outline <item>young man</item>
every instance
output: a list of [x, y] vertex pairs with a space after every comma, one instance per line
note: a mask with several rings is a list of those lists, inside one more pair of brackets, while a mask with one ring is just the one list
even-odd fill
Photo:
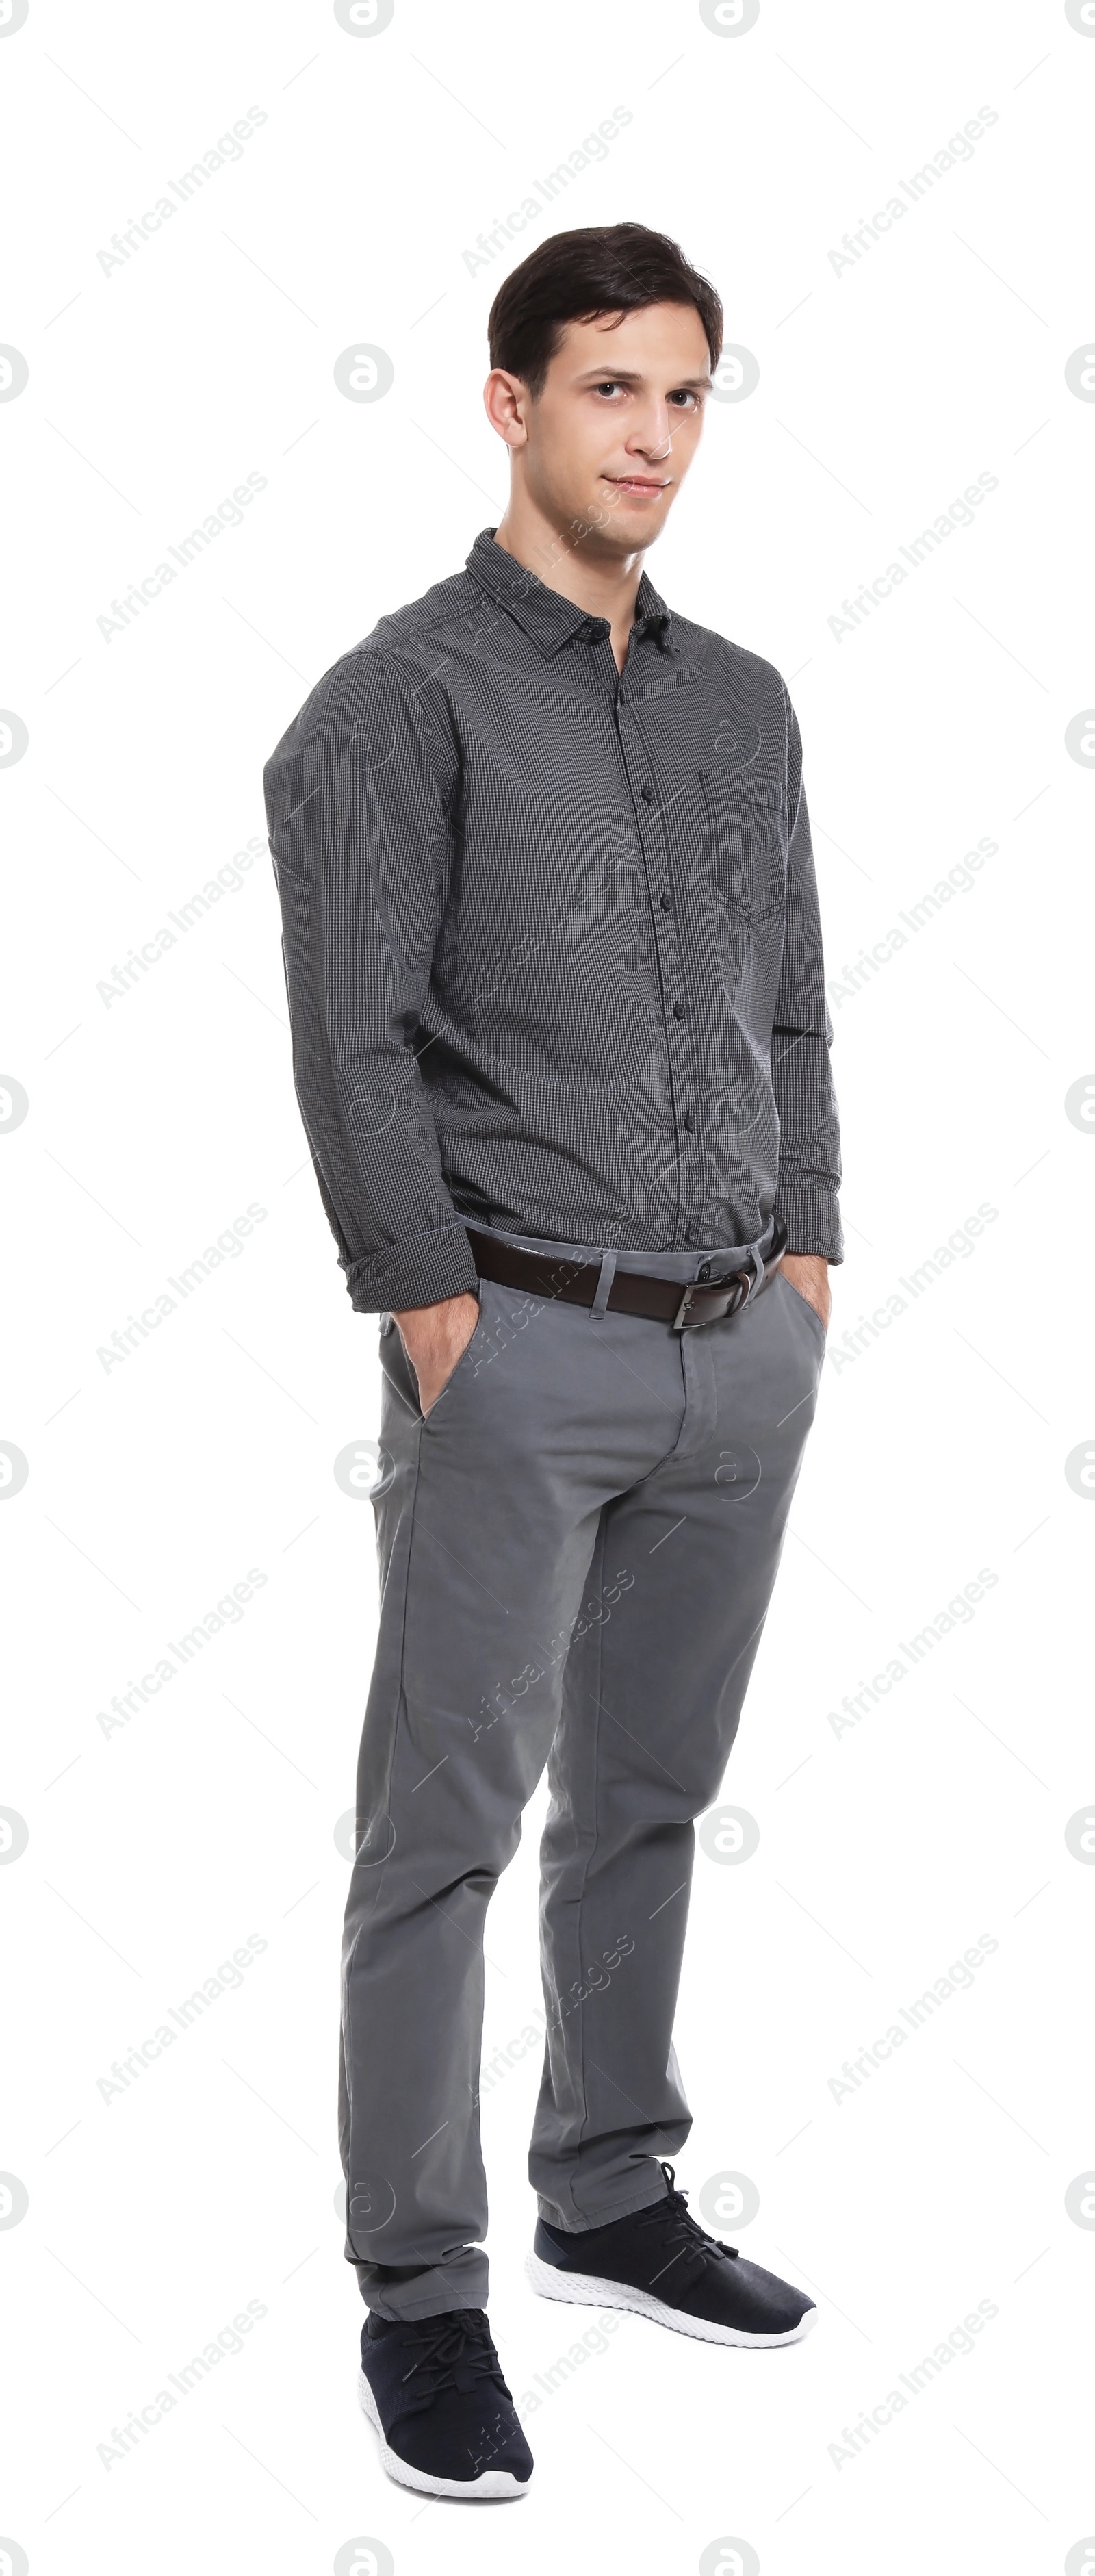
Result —
[[712, 2344], [792, 2342], [814, 2318], [810, 2299], [703, 2233], [666, 2163], [691, 2127], [672, 2042], [697, 1816], [717, 1798], [772, 1589], [823, 1365], [840, 1170], [816, 891], [795, 714], [773, 666], [666, 609], [642, 567], [694, 456], [723, 331], [720, 300], [667, 237], [624, 223], [555, 236], [508, 277], [491, 311], [487, 415], [510, 451], [511, 493], [502, 525], [477, 536], [464, 569], [381, 622], [321, 680], [265, 770], [300, 1107], [354, 1309], [381, 1316], [380, 1629], [357, 1774], [358, 1836], [344, 1939], [340, 2116], [350, 2259], [368, 2306], [359, 2387], [391, 2475], [430, 2494], [518, 2494], [533, 2466], [486, 2323], [486, 2198], [478, 2119], [485, 1910], [546, 1762], [551, 1796], [541, 1858], [546, 2049], [528, 2169], [540, 2208], [529, 2278], [548, 2297], [624, 2306]]

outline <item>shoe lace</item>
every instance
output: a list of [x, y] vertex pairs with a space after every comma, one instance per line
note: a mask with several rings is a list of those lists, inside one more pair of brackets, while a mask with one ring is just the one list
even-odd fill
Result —
[[405, 2349], [419, 2348], [403, 2376], [403, 2385], [411, 2384], [410, 2392], [426, 2403], [447, 2390], [470, 2391], [487, 2378], [508, 2396], [484, 2312], [465, 2310], [434, 2319], [426, 2319], [406, 2331]]
[[668, 2250], [669, 2258], [662, 2272], [677, 2264], [684, 2266], [679, 2276], [685, 2283], [692, 2283], [701, 2276], [711, 2261], [725, 2258], [738, 2259], [738, 2249], [710, 2236], [687, 2210], [687, 2191], [676, 2188], [674, 2167], [662, 2161], [660, 2168], [667, 2183], [667, 2197], [637, 2214], [637, 2226], [657, 2229], [662, 2243]]

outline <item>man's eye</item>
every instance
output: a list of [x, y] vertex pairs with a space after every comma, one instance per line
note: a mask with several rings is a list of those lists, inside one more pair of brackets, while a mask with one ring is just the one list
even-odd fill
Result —
[[612, 393], [620, 389], [615, 380], [607, 380], [597, 386], [596, 390], [601, 393]]

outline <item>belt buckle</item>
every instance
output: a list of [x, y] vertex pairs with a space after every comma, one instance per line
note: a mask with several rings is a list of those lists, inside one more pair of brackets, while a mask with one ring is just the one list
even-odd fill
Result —
[[[751, 1283], [750, 1274], [740, 1271], [727, 1278], [713, 1282], [694, 1281], [686, 1285], [673, 1320], [673, 1329], [680, 1331], [702, 1329], [705, 1322], [728, 1320], [739, 1312], [748, 1299]], [[698, 1318], [694, 1323], [689, 1321], [690, 1308], [694, 1294], [712, 1295], [722, 1288], [730, 1288], [730, 1300], [721, 1317]]]

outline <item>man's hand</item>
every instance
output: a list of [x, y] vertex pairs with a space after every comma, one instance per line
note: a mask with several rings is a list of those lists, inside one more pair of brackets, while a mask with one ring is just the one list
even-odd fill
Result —
[[470, 1293], [462, 1293], [435, 1304], [393, 1312], [416, 1377], [423, 1416], [427, 1415], [472, 1337], [480, 1316], [479, 1299]]
[[831, 1290], [828, 1278], [828, 1263], [824, 1256], [787, 1253], [781, 1265], [791, 1285], [813, 1307], [827, 1332], [831, 1311]]

